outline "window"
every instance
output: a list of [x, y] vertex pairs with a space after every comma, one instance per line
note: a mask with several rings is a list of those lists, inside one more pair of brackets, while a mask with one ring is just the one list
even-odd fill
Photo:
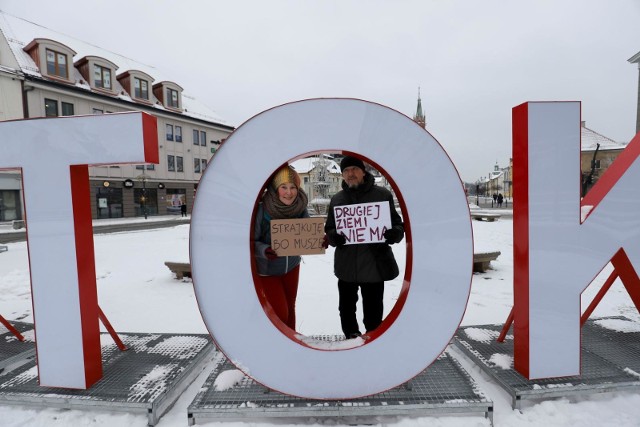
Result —
[[182, 142], [182, 127], [180, 126], [175, 126], [175, 141], [178, 142]]
[[206, 146], [206, 133], [205, 131], [201, 131], [194, 129], [193, 132], [193, 144], [196, 145]]
[[183, 157], [179, 156], [176, 156], [176, 166], [177, 172], [183, 172]]
[[104, 114], [104, 111], [101, 109], [93, 108], [93, 114]]
[[146, 166], [146, 170], [155, 170], [155, 164], [147, 164]]
[[169, 141], [173, 141], [173, 125], [169, 124], [166, 124], [166, 139]]
[[148, 82], [145, 80], [138, 78], [134, 78], [134, 96], [137, 98], [149, 100]]
[[600, 160], [598, 159], [594, 162], [592, 159], [591, 164], [591, 168], [594, 169], [600, 169], [601, 167]]
[[158, 199], [157, 190], [154, 188], [134, 188], [133, 195], [135, 214], [136, 216], [149, 215], [158, 215]]
[[61, 102], [61, 106], [62, 116], [70, 116], [74, 115], [74, 105], [70, 103], [65, 102]]
[[94, 64], [94, 85], [98, 88], [111, 89], [111, 70], [105, 67], [99, 66], [101, 65]]
[[201, 172], [205, 172], [204, 171], [207, 165], [207, 160], [205, 159], [201, 159]]
[[175, 89], [167, 88], [167, 106], [175, 108], [179, 108], [178, 97], [178, 93]]
[[200, 173], [200, 159], [196, 158], [194, 158], [194, 172], [196, 173]]
[[168, 171], [175, 171], [175, 156], [173, 155], [169, 155], [167, 156], [168, 166]]
[[136, 169], [139, 170], [144, 170], [144, 165], [136, 165]]
[[64, 78], [68, 78], [67, 59], [66, 55], [46, 48], [47, 74]]
[[48, 117], [57, 117], [58, 115], [58, 104], [57, 100], [47, 99], [45, 97], [45, 116]]
[[181, 189], [167, 188], [165, 201], [168, 214], [169, 213], [180, 213], [181, 209], [180, 210], [181, 205], [186, 204], [186, 189], [182, 188]]
[[114, 188], [114, 186], [108, 187], [96, 187], [97, 218], [101, 219], [104, 218], [118, 218], [123, 217], [123, 188]]

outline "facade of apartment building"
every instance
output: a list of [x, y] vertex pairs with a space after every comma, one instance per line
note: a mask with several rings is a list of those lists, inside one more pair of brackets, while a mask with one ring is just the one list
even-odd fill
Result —
[[[89, 167], [91, 192], [92, 214], [93, 218], [110, 218], [179, 213], [181, 204], [186, 203], [189, 212], [192, 208], [197, 184], [215, 151], [234, 129], [212, 110], [187, 94], [179, 83], [170, 80], [156, 69], [49, 29], [0, 12], [0, 121], [9, 120], [140, 111], [153, 115], [157, 118], [160, 163], [140, 165], [102, 165]], [[4, 171], [0, 177], [0, 221], [22, 219], [23, 214], [19, 181], [19, 171]]]
[[583, 191], [584, 195], [592, 187], [626, 147], [627, 143], [623, 143], [617, 142], [587, 127], [585, 121], [581, 121], [581, 172]]
[[[582, 121], [580, 129], [581, 135], [581, 153], [580, 157], [581, 179], [584, 195], [591, 188], [625, 148], [627, 144], [615, 141], [587, 127], [585, 121]], [[480, 180], [477, 184], [481, 195], [491, 196], [499, 193], [508, 198], [513, 197], [512, 177], [513, 175], [513, 160], [510, 159], [508, 167], [500, 168], [496, 162], [493, 170], [488, 176], [488, 178]]]
[[291, 163], [291, 166], [297, 171], [301, 178], [301, 182], [303, 189], [308, 195], [310, 202], [315, 199], [324, 198], [329, 198], [341, 190], [342, 177], [339, 165], [333, 160], [333, 156], [323, 154], [317, 156], [309, 157], [297, 160]]

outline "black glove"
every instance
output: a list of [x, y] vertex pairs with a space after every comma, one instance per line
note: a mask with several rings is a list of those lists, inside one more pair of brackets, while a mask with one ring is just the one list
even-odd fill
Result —
[[346, 237], [342, 234], [336, 234], [336, 235], [333, 239], [336, 247], [338, 247], [342, 246], [346, 244]]
[[394, 244], [401, 240], [402, 236], [402, 231], [394, 228], [390, 228], [384, 232], [385, 243], [390, 244]]
[[325, 234], [323, 237], [321, 246], [325, 249], [327, 249], [329, 245], [329, 240], [327, 235]]
[[266, 258], [270, 260], [274, 260], [278, 258], [278, 256], [277, 254], [271, 247], [267, 247], [265, 250], [265, 254]]

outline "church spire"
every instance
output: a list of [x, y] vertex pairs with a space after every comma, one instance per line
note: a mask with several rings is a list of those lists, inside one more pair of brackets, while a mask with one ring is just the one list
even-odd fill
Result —
[[420, 86], [418, 89], [418, 93], [417, 108], [416, 113], [413, 118], [414, 121], [419, 124], [422, 128], [426, 128], [426, 121], [425, 114], [423, 113], [421, 100], [420, 93]]

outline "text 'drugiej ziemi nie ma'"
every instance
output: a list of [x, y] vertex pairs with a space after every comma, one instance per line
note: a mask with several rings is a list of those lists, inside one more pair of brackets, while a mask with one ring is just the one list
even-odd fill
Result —
[[385, 241], [384, 232], [391, 227], [390, 208], [388, 202], [374, 202], [368, 203], [339, 206], [333, 207], [337, 233], [345, 236], [346, 240], [346, 244], [379, 243]]

